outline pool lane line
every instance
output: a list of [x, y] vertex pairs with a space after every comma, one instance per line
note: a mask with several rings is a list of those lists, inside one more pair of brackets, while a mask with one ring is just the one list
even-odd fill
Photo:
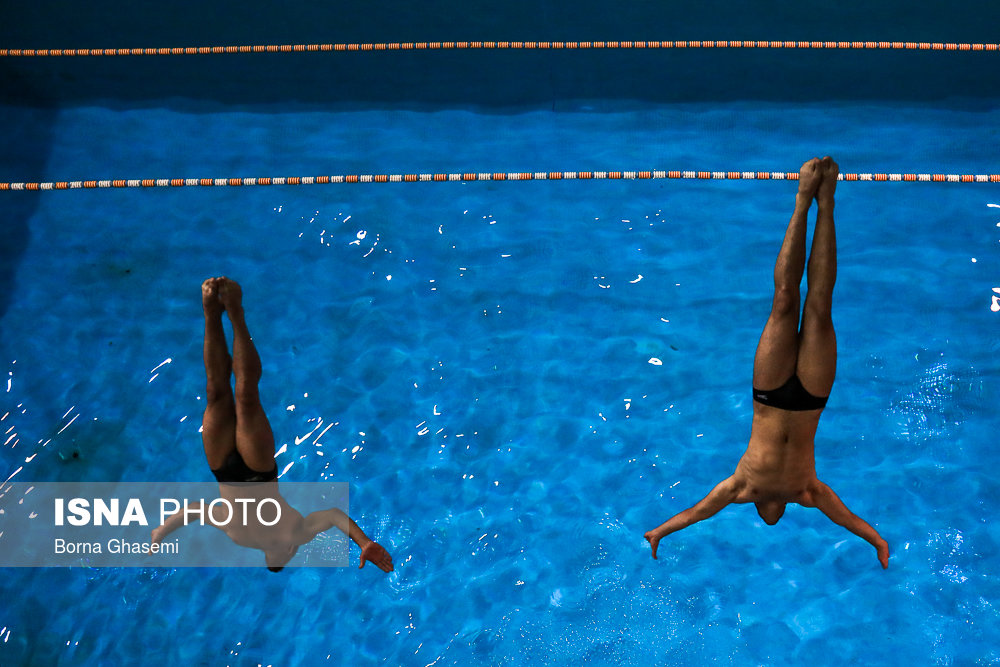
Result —
[[0, 57], [82, 57], [105, 56], [145, 56], [325, 52], [362, 52], [428, 50], [552, 50], [625, 49], [805, 49], [947, 51], [1000, 51], [1000, 45], [993, 43], [914, 42], [891, 41], [810, 41], [694, 40], [690, 41], [491, 41], [291, 44], [189, 47], [132, 48], [0, 49]]
[[[584, 171], [574, 172], [450, 173], [345, 175], [302, 177], [227, 178], [223, 179], [149, 179], [40, 182], [0, 182], [0, 191], [38, 191], [84, 189], [165, 188], [176, 187], [235, 187], [356, 183], [390, 183], [435, 182], [592, 180], [645, 180], [654, 179], [711, 180], [799, 180], [798, 172], [677, 171]], [[842, 173], [837, 177], [839, 181], [894, 182], [1000, 183], [1000, 174], [861, 173]]]

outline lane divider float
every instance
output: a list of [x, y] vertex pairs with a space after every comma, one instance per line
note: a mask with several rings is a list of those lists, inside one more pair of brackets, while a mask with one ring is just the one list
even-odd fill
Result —
[[[34, 182], [0, 182], [0, 191], [40, 191], [86, 189], [166, 188], [186, 187], [233, 187], [373, 183], [401, 183], [503, 181], [613, 180], [679, 179], [684, 180], [798, 180], [799, 174], [795, 172], [685, 171], [574, 171], [570, 172], [508, 172], [339, 175], [299, 177], [135, 179]], [[839, 181], [884, 182], [983, 183], [1000, 183], [1000, 174], [868, 173], [842, 173], [838, 177]]]
[[1000, 45], [993, 43], [914, 42], [892, 41], [766, 41], [744, 40], [693, 40], [689, 41], [481, 41], [361, 43], [285, 44], [188, 47], [132, 48], [1, 49], [0, 57], [83, 57], [106, 56], [157, 56], [323, 52], [370, 52], [432, 50], [577, 50], [610, 49], [820, 49], [865, 50], [950, 51], [1000, 51]]

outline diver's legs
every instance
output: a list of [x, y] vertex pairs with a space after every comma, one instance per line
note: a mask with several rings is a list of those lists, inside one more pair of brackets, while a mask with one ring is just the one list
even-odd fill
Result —
[[273, 434], [268, 420], [259, 400], [258, 384], [262, 373], [261, 362], [246, 325], [242, 303], [242, 291], [237, 282], [222, 277], [219, 290], [221, 300], [229, 316], [233, 331], [233, 372], [235, 379], [236, 427], [236, 446], [247, 467], [259, 472], [267, 472], [275, 468], [274, 456], [275, 451]]
[[211, 469], [221, 468], [230, 452], [236, 447], [236, 413], [233, 392], [230, 384], [231, 364], [221, 317], [223, 309], [218, 292], [218, 278], [211, 278], [203, 282], [202, 289], [203, 307], [205, 319], [205, 330], [203, 352], [207, 383], [206, 392], [206, 405], [202, 426], [202, 438], [207, 461]]
[[763, 390], [773, 390], [784, 384], [795, 372], [798, 355], [798, 337], [800, 296], [799, 287], [805, 267], [807, 214], [820, 182], [820, 161], [814, 158], [805, 163], [801, 169], [794, 211], [786, 231], [782, 246], [777, 258], [774, 271], [774, 293], [770, 315], [760, 339], [754, 360], [753, 387]]
[[832, 299], [837, 271], [837, 256], [834, 217], [834, 196], [839, 168], [831, 158], [825, 156], [821, 164], [822, 180], [816, 195], [818, 211], [812, 246], [809, 258], [807, 278], [808, 288], [804, 307], [797, 373], [807, 391], [817, 396], [828, 396], [834, 383], [837, 357], [836, 338], [832, 318]]

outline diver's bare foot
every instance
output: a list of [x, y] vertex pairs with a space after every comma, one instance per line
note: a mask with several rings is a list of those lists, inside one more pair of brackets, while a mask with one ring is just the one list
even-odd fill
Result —
[[804, 163], [801, 168], [799, 174], [798, 196], [810, 203], [816, 194], [822, 179], [821, 162], [819, 158], [814, 158]]
[[219, 278], [209, 278], [202, 283], [202, 290], [203, 306], [206, 317], [220, 317], [223, 309], [223, 305], [219, 298]]
[[821, 181], [817, 190], [816, 195], [817, 202], [823, 204], [832, 204], [833, 202], [839, 171], [839, 166], [831, 157], [827, 156], [821, 160], [819, 170], [822, 175]]
[[231, 317], [237, 316], [241, 316], [243, 312], [242, 301], [242, 291], [240, 286], [236, 281], [223, 277], [219, 279], [219, 297], [222, 304]]

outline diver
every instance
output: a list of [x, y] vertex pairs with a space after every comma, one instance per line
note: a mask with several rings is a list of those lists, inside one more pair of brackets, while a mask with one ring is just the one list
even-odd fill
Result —
[[[219, 485], [220, 498], [231, 502], [253, 495], [262, 509], [266, 504], [262, 500], [271, 499], [270, 505], [280, 507], [280, 518], [276, 513], [255, 521], [211, 520], [238, 545], [263, 550], [269, 571], [279, 571], [294, 556], [299, 547], [330, 528], [337, 527], [361, 548], [360, 568], [370, 561], [387, 573], [393, 570], [392, 558], [382, 546], [371, 540], [345, 512], [336, 508], [311, 513], [304, 517], [287, 503], [278, 491], [274, 438], [270, 425], [259, 399], [258, 384], [262, 374], [261, 362], [246, 325], [242, 303], [242, 291], [239, 283], [224, 277], [207, 279], [202, 286], [202, 299], [205, 318], [204, 361], [207, 379], [206, 409], [203, 417], [202, 438], [207, 462]], [[185, 524], [184, 512], [177, 512], [152, 532], [152, 541], [159, 544], [168, 534]], [[227, 313], [233, 329], [233, 355], [229, 355], [222, 320], [222, 311]], [[232, 374], [235, 378], [235, 394], [229, 380]], [[204, 511], [199, 503], [191, 508]]]
[[[731, 503], [755, 503], [758, 514], [769, 525], [777, 524], [789, 502], [818, 509], [833, 521], [873, 545], [883, 569], [888, 567], [889, 545], [870, 524], [852, 513], [831, 488], [818, 479], [815, 471], [814, 440], [819, 421], [834, 382], [837, 353], [831, 310], [837, 268], [834, 217], [834, 197], [839, 167], [830, 157], [809, 159], [800, 170], [795, 206], [774, 270], [775, 286], [771, 312], [757, 347], [753, 373], [753, 418], [749, 444], [732, 475], [717, 485], [705, 498], [644, 535], [650, 544], [654, 560], [661, 538], [712, 516]], [[807, 274], [808, 288], [800, 323], [800, 283], [806, 267], [806, 219], [814, 197], [817, 203], [817, 215]]]

